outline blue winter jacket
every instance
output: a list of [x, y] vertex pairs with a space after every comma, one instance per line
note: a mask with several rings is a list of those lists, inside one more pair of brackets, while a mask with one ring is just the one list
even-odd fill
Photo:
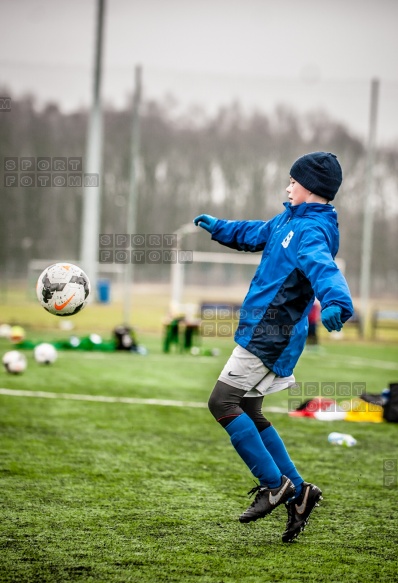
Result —
[[339, 305], [342, 311], [341, 318], [344, 323], [353, 313], [353, 306], [347, 282], [334, 261], [339, 245], [339, 235], [336, 210], [331, 204], [309, 203], [293, 206], [289, 203], [284, 203], [285, 211], [268, 221], [236, 221], [218, 220], [212, 233], [212, 238], [222, 244], [234, 249], [254, 252], [263, 250], [262, 258], [241, 308], [239, 324], [235, 336], [236, 342], [261, 359], [265, 366], [280, 376], [290, 376], [303, 350], [308, 332], [308, 314], [316, 296], [320, 301], [322, 310], [331, 305]]

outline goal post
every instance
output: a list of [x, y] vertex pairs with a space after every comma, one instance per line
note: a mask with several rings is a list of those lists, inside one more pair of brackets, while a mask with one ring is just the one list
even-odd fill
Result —
[[[244, 265], [259, 265], [261, 258], [261, 254], [247, 254], [235, 253], [199, 252], [193, 251], [193, 263], [223, 264]], [[173, 311], [180, 311], [182, 300], [184, 285], [186, 264], [178, 262], [171, 264], [171, 297], [170, 306]]]

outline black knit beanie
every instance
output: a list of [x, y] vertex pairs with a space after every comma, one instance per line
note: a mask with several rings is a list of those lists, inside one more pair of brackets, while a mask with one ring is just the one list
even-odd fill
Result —
[[313, 152], [303, 156], [294, 162], [290, 171], [290, 176], [310, 192], [320, 196], [329, 200], [333, 200], [342, 182], [342, 170], [335, 154], [324, 152]]

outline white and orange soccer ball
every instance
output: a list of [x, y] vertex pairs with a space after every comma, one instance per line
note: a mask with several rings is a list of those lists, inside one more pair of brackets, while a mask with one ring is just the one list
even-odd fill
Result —
[[68, 263], [56, 263], [46, 268], [39, 277], [36, 288], [37, 297], [42, 307], [52, 314], [58, 316], [70, 316], [76, 314], [84, 308], [88, 301], [91, 289], [89, 279], [83, 270], [78, 266]]

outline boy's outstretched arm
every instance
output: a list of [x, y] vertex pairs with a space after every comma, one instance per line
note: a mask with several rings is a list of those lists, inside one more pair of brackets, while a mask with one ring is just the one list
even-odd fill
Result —
[[213, 239], [230, 248], [242, 251], [249, 251], [254, 252], [263, 250], [268, 239], [271, 221], [229, 221], [222, 219], [218, 219], [210, 215], [202, 214], [193, 219], [194, 224], [201, 227], [210, 233]]

